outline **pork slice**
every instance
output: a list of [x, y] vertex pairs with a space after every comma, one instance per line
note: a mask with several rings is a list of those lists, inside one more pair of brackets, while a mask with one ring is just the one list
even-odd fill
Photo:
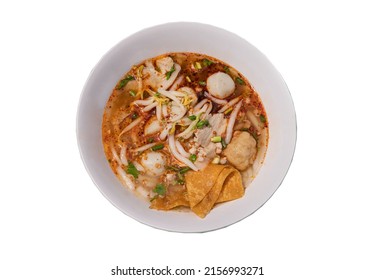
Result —
[[220, 136], [225, 132], [226, 128], [226, 121], [223, 114], [219, 113], [208, 117], [207, 119], [209, 122], [209, 126], [199, 130], [196, 132], [197, 142], [200, 146], [207, 147], [211, 142], [211, 138], [214, 136]]

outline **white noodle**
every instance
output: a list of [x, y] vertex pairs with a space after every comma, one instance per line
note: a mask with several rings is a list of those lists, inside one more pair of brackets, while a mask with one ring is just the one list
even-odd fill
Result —
[[146, 106], [151, 104], [151, 102], [152, 104], [154, 100], [151, 96], [150, 98], [143, 100], [135, 100], [133, 103], [137, 105]]
[[160, 134], [159, 136], [160, 140], [165, 140], [169, 132], [172, 127], [172, 124], [168, 123], [170, 124], [167, 124], [166, 126]]
[[145, 170], [143, 166], [137, 162], [135, 161], [133, 161], [133, 164], [138, 171], [144, 172]]
[[169, 147], [172, 154], [176, 159], [185, 164], [193, 170], [196, 171], [198, 171], [198, 168], [188, 159], [179, 154], [176, 150], [175, 143], [174, 134], [171, 135], [170, 134], [168, 138], [169, 142]]
[[117, 167], [116, 172], [117, 170], [117, 174], [121, 177], [119, 178], [123, 180], [122, 181], [130, 190], [134, 190], [135, 188], [134, 182], [131, 179], [125, 172], [121, 167]]
[[176, 97], [184, 97], [185, 95], [186, 94], [178, 91], [170, 90], [166, 92], [168, 92], [168, 93]]
[[205, 116], [204, 117], [208, 116], [209, 114], [212, 110], [213, 106], [211, 102], [209, 102], [209, 105], [205, 113]]
[[183, 126], [186, 126], [190, 124], [191, 124], [192, 120], [191, 120], [187, 117], [185, 117], [181, 119], [178, 121], [178, 125], [179, 124]]
[[112, 145], [111, 148], [112, 155], [115, 160], [120, 167], [122, 165], [122, 161], [121, 160], [117, 154], [117, 153], [114, 148]]
[[127, 147], [125, 146], [122, 147], [121, 145], [120, 158], [121, 162], [126, 166], [128, 165], [128, 161], [126, 155]]
[[237, 97], [233, 99], [221, 108], [218, 112], [219, 113], [221, 113], [225, 111], [229, 108], [234, 105], [238, 102], [239, 102], [240, 98], [241, 97]]
[[168, 117], [169, 113], [168, 115], [167, 106], [168, 105], [163, 104], [162, 107], [162, 112], [164, 117]]
[[122, 134], [123, 134], [129, 131], [141, 122], [144, 119], [141, 117], [139, 117], [122, 130], [123, 131], [119, 134], [118, 138], [122, 136]]
[[181, 144], [178, 140], [175, 140], [176, 148], [179, 153], [183, 156], [188, 158], [190, 155], [190, 153], [186, 152]]
[[204, 92], [204, 95], [210, 99], [214, 102], [221, 105], [224, 105], [228, 103], [227, 100], [224, 100], [216, 98], [211, 95], [207, 92]]
[[[178, 105], [183, 106], [180, 101], [177, 97], [178, 96], [176, 96], [170, 92], [160, 88], [159, 87], [158, 92], [161, 94], [176, 102]], [[183, 93], [182, 96], [184, 96]]]
[[205, 103], [209, 101], [208, 99], [203, 99], [203, 100], [199, 102], [199, 103], [195, 105], [194, 110], [194, 111], [198, 111], [201, 107], [202, 109], [202, 107]]
[[132, 151], [136, 152], [141, 152], [146, 150], [156, 145], [158, 143], [149, 143], [151, 144], [147, 144], [137, 148]]
[[248, 111], [247, 110], [246, 114], [249, 119], [251, 123], [256, 129], [256, 130], [260, 131], [262, 128], [259, 122], [257, 117], [252, 113], [254, 112]]
[[199, 120], [199, 118], [195, 118], [197, 119], [195, 120], [190, 124], [188, 128], [176, 136], [179, 137], [184, 137], [182, 138], [187, 139], [192, 135], [194, 128], [195, 130], [195, 127]]
[[234, 109], [230, 116], [229, 123], [228, 123], [226, 135], [225, 140], [226, 144], [229, 144], [231, 140], [233, 132], [233, 129], [236, 119], [237, 116], [242, 104], [242, 100], [236, 105], [235, 105]]
[[207, 104], [205, 104], [199, 111], [195, 112], [195, 115], [198, 116], [203, 113], [206, 112], [207, 108], [208, 110], [209, 105]]
[[171, 122], [174, 122], [179, 120], [185, 115], [187, 111], [185, 107], [184, 106], [180, 107], [179, 105], [180, 110], [178, 114], [171, 118], [170, 119]]
[[151, 110], [156, 107], [158, 103], [156, 102], [154, 102], [149, 105], [143, 108], [143, 111], [146, 112]]
[[183, 81], [184, 77], [184, 75], [183, 75], [179, 77], [178, 77], [173, 84], [170, 89], [170, 90], [174, 90], [173, 91], [178, 89], [178, 88]]
[[156, 108], [156, 114], [158, 121], [162, 121], [162, 109], [160, 104], [158, 104]]

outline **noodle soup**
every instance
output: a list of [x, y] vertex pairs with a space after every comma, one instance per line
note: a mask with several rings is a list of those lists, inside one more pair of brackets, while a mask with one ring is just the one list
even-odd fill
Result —
[[112, 170], [124, 185], [150, 202], [151, 208], [156, 210], [189, 209], [202, 218], [206, 216], [216, 204], [238, 199], [244, 195], [245, 189], [258, 173], [266, 153], [268, 138], [268, 123], [265, 109], [258, 95], [246, 78], [229, 65], [215, 58], [195, 53], [169, 53], [146, 60], [136, 65], [122, 77], [115, 87], [106, 105], [102, 125], [102, 134], [105, 153]]

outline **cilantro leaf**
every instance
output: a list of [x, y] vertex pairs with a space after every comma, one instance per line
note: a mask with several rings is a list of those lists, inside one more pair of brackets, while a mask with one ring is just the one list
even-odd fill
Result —
[[166, 79], [169, 80], [171, 76], [171, 74], [175, 71], [175, 67], [173, 63], [172, 69], [171, 67], [170, 72], [169, 70], [166, 74]]
[[159, 194], [157, 195], [164, 196], [166, 193], [166, 188], [163, 184], [159, 183], [158, 183], [153, 190], [153, 192]]
[[238, 84], [243, 85], [244, 85], [244, 81], [240, 78], [238, 77], [235, 79]]
[[131, 175], [135, 177], [133, 178], [136, 178], [137, 180], [139, 173], [139, 172], [136, 168], [132, 162], [129, 162], [126, 172], [126, 173]]
[[129, 75], [128, 74], [125, 78], [120, 81], [117, 87], [117, 89], [121, 89], [126, 86], [129, 81], [134, 80], [136, 79], [133, 76]]

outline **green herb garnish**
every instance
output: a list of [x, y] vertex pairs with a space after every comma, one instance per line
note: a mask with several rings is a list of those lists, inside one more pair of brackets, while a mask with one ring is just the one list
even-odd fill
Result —
[[191, 168], [187, 166], [188, 167], [182, 167], [179, 171], [180, 174], [184, 174], [190, 170], [191, 170]]
[[264, 123], [266, 122], [266, 117], [265, 116], [261, 114], [259, 117], [261, 122]]
[[196, 126], [198, 129], [201, 129], [209, 125], [209, 121], [207, 120], [202, 120], [198, 122]]
[[194, 115], [190, 115], [192, 116], [188, 116], [188, 120], [189, 119], [193, 121], [196, 120], [197, 117]]
[[164, 144], [158, 144], [156, 145], [151, 148], [153, 152], [154, 151], [160, 150], [164, 148]]
[[218, 143], [222, 141], [222, 140], [221, 136], [215, 136], [211, 138], [211, 141], [214, 143]]
[[154, 138], [150, 137], [152, 138], [148, 138], [147, 142], [148, 140], [148, 143], [153, 143], [154, 142]]
[[170, 165], [172, 166], [166, 166], [166, 169], [171, 170], [177, 172], [179, 171], [179, 168], [175, 166]]
[[223, 138], [221, 140], [222, 147], [224, 150], [227, 146], [227, 144]]
[[117, 89], [121, 89], [126, 86], [129, 81], [134, 80], [136, 79], [133, 76], [129, 75], [127, 76], [119, 82], [119, 83], [117, 87]]
[[227, 66], [226, 67], [225, 65], [224, 70], [228, 75], [230, 72], [230, 68]]
[[127, 173], [133, 176], [137, 179], [139, 174], [139, 172], [136, 168], [132, 162], [129, 162], [128, 166], [127, 167], [126, 173]]
[[169, 80], [170, 78], [170, 77], [175, 70], [175, 67], [173, 63], [172, 69], [171, 67], [170, 72], [169, 70], [166, 74], [166, 79]]
[[131, 119], [133, 119], [133, 120], [137, 118], [138, 118], [138, 114], [135, 112], [131, 115]]
[[251, 135], [256, 141], [257, 143], [258, 139], [258, 135], [254, 132], [249, 131], [249, 132]]
[[136, 96], [136, 92], [134, 90], [130, 90], [129, 93], [132, 97], [135, 97]]
[[199, 84], [203, 86], [206, 86], [206, 82], [202, 81], [199, 81]]
[[205, 58], [202, 60], [203, 65], [205, 66], [209, 66], [215, 62], [213, 62]]
[[159, 183], [158, 183], [153, 190], [153, 192], [159, 194], [157, 195], [164, 196], [166, 193], [166, 188], [163, 184]]
[[238, 77], [235, 79], [238, 84], [243, 85], [244, 85], [244, 81], [240, 78]]
[[176, 182], [181, 185], [182, 185], [186, 182], [185, 181], [184, 175], [178, 172], [177, 175], [176, 173], [177, 178]]
[[195, 154], [191, 154], [189, 158], [191, 162], [193, 162], [194, 163], [197, 159], [197, 155]]

